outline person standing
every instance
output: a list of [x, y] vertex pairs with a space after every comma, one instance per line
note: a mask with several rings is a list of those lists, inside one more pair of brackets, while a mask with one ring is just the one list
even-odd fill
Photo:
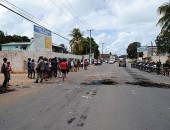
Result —
[[11, 68], [10, 62], [7, 62], [7, 73], [8, 77], [7, 86], [11, 86], [9, 83], [9, 81], [11, 78], [10, 72], [12, 71], [12, 66]]
[[56, 56], [53, 60], [52, 69], [53, 67], [53, 73], [54, 77], [57, 77], [58, 64]]
[[28, 58], [27, 66], [28, 72], [28, 78], [33, 78], [31, 77], [32, 75], [32, 69], [31, 62], [31, 58]]
[[62, 78], [64, 82], [64, 78], [66, 78], [67, 68], [68, 70], [68, 65], [66, 61], [66, 59], [63, 59], [59, 65], [60, 68], [62, 73]]
[[170, 65], [169, 64], [169, 60], [167, 60], [163, 65], [163, 74], [167, 76], [169, 75], [169, 71]]
[[37, 74], [37, 78], [35, 82], [33, 83], [38, 83], [39, 79], [42, 79], [40, 81], [42, 84], [43, 78], [43, 77], [45, 66], [45, 61], [43, 60], [43, 56], [40, 56], [38, 60], [37, 67], [36, 66]]
[[84, 70], [87, 70], [88, 63], [86, 58], [85, 60], [84, 63]]
[[75, 60], [71, 59], [71, 72], [73, 72], [74, 68], [74, 61]]
[[78, 63], [76, 58], [74, 61], [74, 71], [77, 72]]
[[3, 58], [3, 63], [1, 67], [1, 71], [4, 75], [4, 80], [2, 85], [2, 89], [3, 87], [6, 91], [7, 87], [8, 78], [7, 65], [7, 58]]
[[159, 75], [160, 74], [161, 66], [162, 65], [160, 60], [156, 63], [157, 71], [157, 75]]
[[31, 72], [32, 70], [31, 74], [31, 78], [35, 78], [35, 64], [34, 59], [32, 59], [31, 64]]

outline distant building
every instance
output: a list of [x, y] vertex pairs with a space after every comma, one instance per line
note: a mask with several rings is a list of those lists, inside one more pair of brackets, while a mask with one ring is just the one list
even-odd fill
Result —
[[110, 58], [110, 55], [112, 54], [100, 54], [99, 57], [101, 59], [105, 59], [105, 60]]
[[[0, 45], [1, 47], [1, 51], [35, 51], [39, 49], [34, 48], [33, 44], [34, 44], [33, 40], [30, 42], [14, 42], [3, 44]], [[63, 52], [64, 48], [61, 46], [54, 44], [52, 46], [52, 52], [64, 53]]]
[[17, 51], [28, 50], [30, 46], [31, 43], [29, 42], [13, 42], [9, 43], [3, 44], [0, 45], [1, 47], [1, 51]]
[[54, 52], [63, 53], [64, 49], [64, 47], [57, 45], [53, 44], [52, 47], [52, 52]]
[[157, 52], [157, 46], [147, 46], [147, 50], [145, 51], [143, 51], [143, 59], [149, 59], [153, 56], [156, 56]]

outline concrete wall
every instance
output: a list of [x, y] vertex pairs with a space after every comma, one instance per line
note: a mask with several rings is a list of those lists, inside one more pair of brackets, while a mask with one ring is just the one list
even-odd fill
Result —
[[[26, 72], [27, 70], [27, 59], [30, 58], [35, 60], [35, 63], [37, 63], [37, 61], [39, 57], [39, 56], [43, 56], [49, 58], [59, 57], [62, 58], [71, 58], [82, 59], [82, 55], [78, 55], [66, 54], [59, 53], [46, 51], [0, 51], [0, 62], [2, 65], [3, 61], [4, 60], [2, 59], [6, 57], [11, 64], [13, 72]], [[84, 56], [87, 58], [88, 58], [88, 56]]]
[[155, 62], [159, 61], [160, 59], [161, 63], [165, 63], [166, 60], [170, 60], [170, 57], [166, 56], [152, 56], [151, 59]]

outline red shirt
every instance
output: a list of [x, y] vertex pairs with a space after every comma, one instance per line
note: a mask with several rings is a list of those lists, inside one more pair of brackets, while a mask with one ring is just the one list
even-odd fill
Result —
[[68, 67], [68, 66], [67, 62], [63, 62], [63, 60], [60, 64], [60, 69], [67, 69]]

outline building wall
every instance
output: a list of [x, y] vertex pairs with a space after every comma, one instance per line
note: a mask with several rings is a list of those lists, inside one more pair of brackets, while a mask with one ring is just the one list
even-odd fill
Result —
[[21, 49], [20, 48], [21, 46], [20, 45], [16, 45], [4, 46], [2, 44], [2, 51], [14, 51], [12, 50], [16, 51], [20, 51]]
[[150, 48], [149, 47], [148, 51], [144, 51], [143, 54], [143, 58], [151, 57], [152, 56], [152, 52], [154, 56], [157, 52], [157, 48], [152, 48], [154, 49]]
[[39, 56], [43, 56], [49, 58], [59, 57], [62, 58], [71, 58], [82, 59], [82, 55], [78, 55], [66, 54], [53, 52], [47, 51], [0, 51], [0, 64], [4, 63], [3, 62], [3, 58], [5, 58], [6, 57], [11, 64], [13, 72], [26, 72], [27, 70], [27, 59], [30, 58], [35, 60], [35, 63], [37, 63]]
[[152, 56], [151, 59], [155, 62], [159, 61], [160, 59], [161, 63], [165, 63], [166, 60], [170, 60], [170, 57], [166, 56]]

